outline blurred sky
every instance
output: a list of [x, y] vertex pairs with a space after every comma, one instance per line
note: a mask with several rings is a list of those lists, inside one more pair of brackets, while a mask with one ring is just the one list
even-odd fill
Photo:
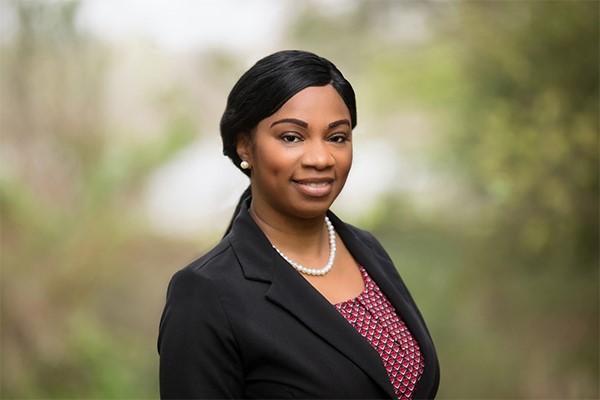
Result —
[[155, 0], [151, 1], [139, 0], [87, 0], [82, 3], [80, 18], [82, 27], [89, 30], [98, 36], [118, 42], [134, 37], [143, 37], [152, 39], [161, 47], [172, 50], [181, 51], [211, 47], [229, 48], [238, 51], [246, 51], [250, 48], [269, 47], [275, 42], [287, 23], [286, 10], [292, 3], [288, 0], [255, 0], [251, 1], [237, 0]]

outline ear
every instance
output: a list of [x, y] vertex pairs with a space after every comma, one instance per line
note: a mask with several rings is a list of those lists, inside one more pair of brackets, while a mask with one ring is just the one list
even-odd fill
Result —
[[236, 151], [241, 160], [248, 161], [252, 166], [252, 144], [251, 140], [250, 133], [246, 132], [242, 132], [237, 135], [236, 142]]

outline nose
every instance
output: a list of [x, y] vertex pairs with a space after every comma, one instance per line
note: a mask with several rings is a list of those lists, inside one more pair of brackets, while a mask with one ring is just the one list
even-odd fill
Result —
[[302, 166], [314, 168], [319, 170], [323, 170], [331, 167], [335, 165], [335, 158], [328, 147], [327, 143], [323, 141], [318, 140], [307, 142], [302, 159]]

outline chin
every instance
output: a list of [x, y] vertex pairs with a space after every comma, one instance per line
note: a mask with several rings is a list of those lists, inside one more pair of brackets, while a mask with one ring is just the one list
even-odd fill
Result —
[[325, 198], [320, 201], [314, 201], [310, 202], [304, 201], [300, 204], [294, 207], [294, 214], [302, 218], [310, 219], [311, 218], [322, 217], [328, 210], [334, 202], [335, 198]]

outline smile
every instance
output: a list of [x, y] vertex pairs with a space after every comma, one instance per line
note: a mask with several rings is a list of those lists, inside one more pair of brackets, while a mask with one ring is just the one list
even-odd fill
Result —
[[310, 197], [322, 197], [326, 196], [330, 194], [333, 188], [333, 179], [329, 178], [321, 178], [317, 179], [312, 179], [292, 180], [295, 187], [303, 194]]

